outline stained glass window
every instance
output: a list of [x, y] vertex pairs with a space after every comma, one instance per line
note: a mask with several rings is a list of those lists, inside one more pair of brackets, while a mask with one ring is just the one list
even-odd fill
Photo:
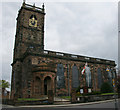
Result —
[[64, 71], [63, 64], [58, 64], [57, 67], [57, 88], [64, 88], [65, 86], [65, 82]]
[[97, 69], [98, 79], [98, 88], [101, 88], [102, 82], [102, 76], [101, 69], [99, 68]]
[[79, 87], [79, 77], [78, 70], [77, 66], [74, 65], [72, 69], [72, 87], [75, 88]]

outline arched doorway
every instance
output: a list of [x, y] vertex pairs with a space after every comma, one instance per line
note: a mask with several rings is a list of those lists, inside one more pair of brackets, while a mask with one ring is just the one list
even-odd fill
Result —
[[48, 94], [48, 90], [51, 90], [52, 87], [51, 83], [51, 79], [48, 75], [44, 80], [44, 95], [47, 95]]

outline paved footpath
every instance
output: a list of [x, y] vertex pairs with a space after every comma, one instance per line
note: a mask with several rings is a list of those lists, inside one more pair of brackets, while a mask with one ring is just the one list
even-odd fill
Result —
[[[103, 103], [112, 102], [114, 103], [114, 100], [107, 100], [105, 101], [100, 101], [94, 102], [84, 103], [70, 104], [63, 104], [63, 103], [60, 105], [61, 104], [57, 105], [32, 105], [20, 106], [16, 106], [6, 105], [2, 105], [2, 108], [43, 108], [46, 107], [44, 108], [57, 107], [73, 107], [80, 106], [91, 105]], [[6, 109], [4, 109], [4, 110], [5, 110]]]

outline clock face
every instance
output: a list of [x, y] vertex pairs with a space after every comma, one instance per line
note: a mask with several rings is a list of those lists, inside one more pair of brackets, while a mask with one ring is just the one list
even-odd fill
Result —
[[29, 20], [29, 26], [33, 27], [37, 27], [37, 21], [33, 15]]

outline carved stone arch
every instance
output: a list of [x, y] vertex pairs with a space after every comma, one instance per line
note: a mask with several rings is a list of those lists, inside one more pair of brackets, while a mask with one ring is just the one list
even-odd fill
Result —
[[73, 65], [78, 67], [77, 68], [78, 70], [80, 65], [76, 63]]
[[72, 65], [71, 63], [71, 68], [73, 68], [73, 66], [77, 66], [76, 65], [74, 62]]
[[43, 76], [43, 80], [45, 80], [46, 77], [50, 77], [52, 80], [52, 78], [51, 74], [48, 74]]

